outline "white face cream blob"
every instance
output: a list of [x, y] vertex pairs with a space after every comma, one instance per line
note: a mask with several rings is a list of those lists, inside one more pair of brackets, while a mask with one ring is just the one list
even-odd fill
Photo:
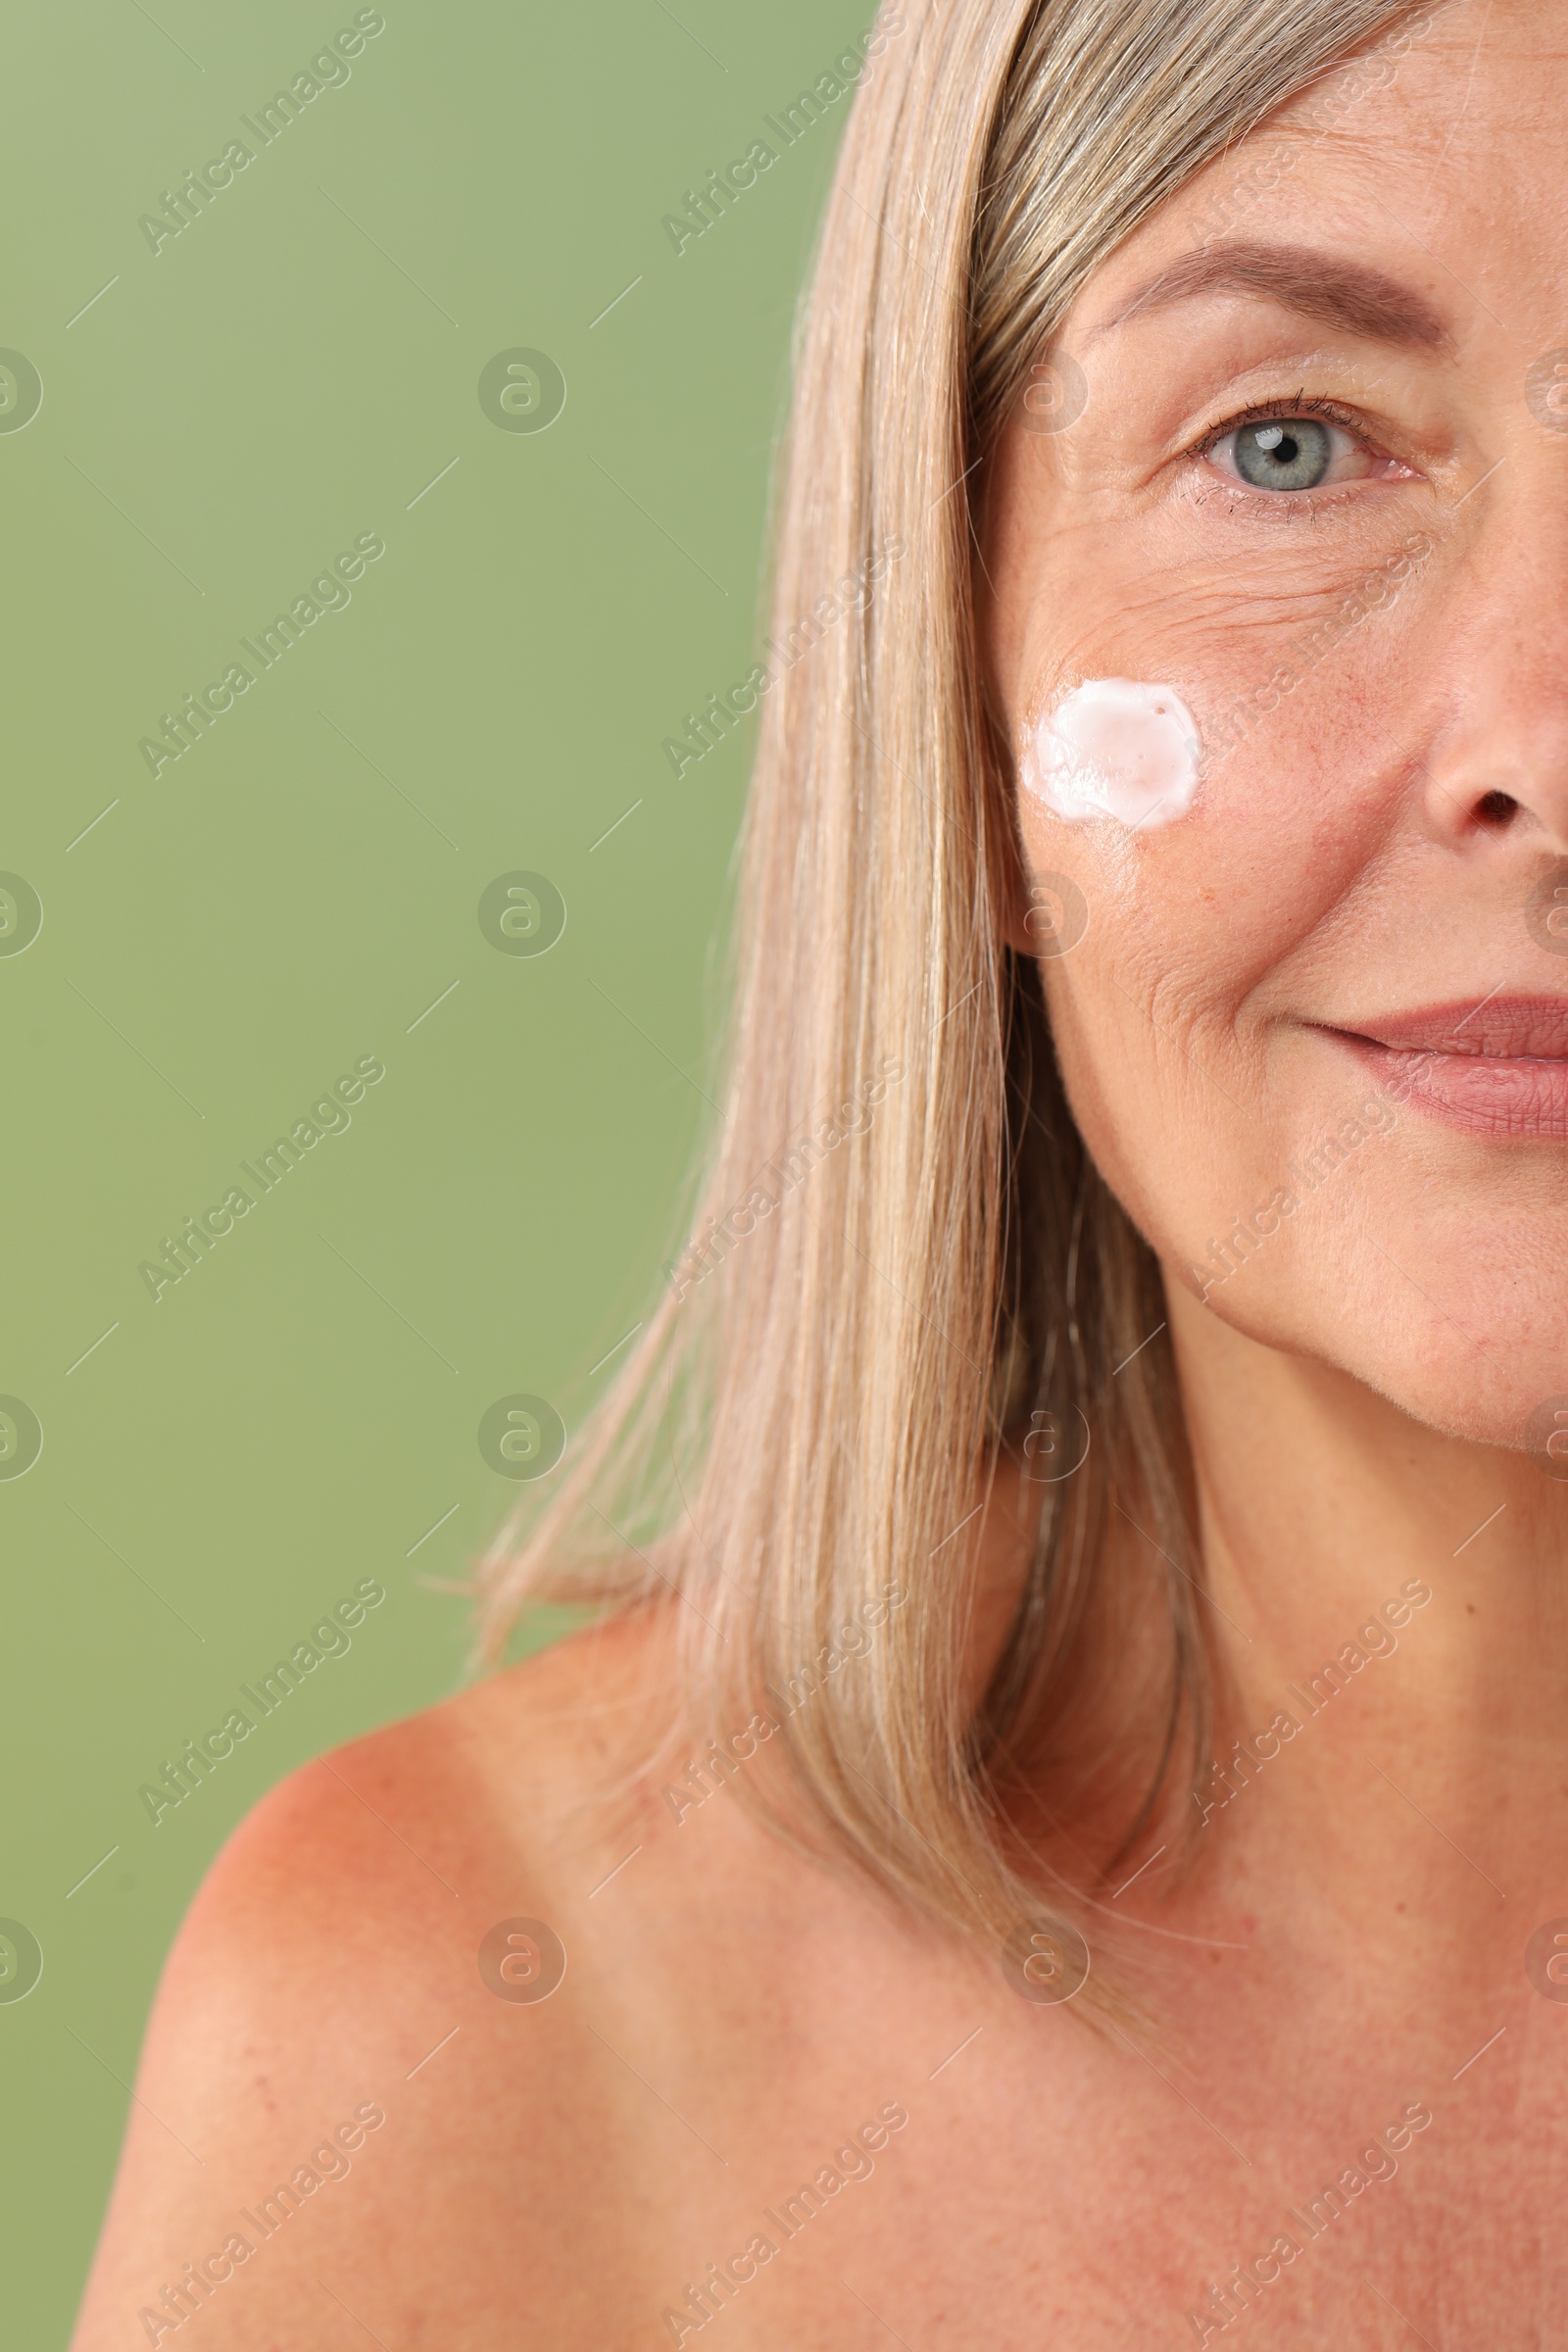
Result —
[[1024, 762], [1024, 781], [1060, 816], [1071, 823], [1107, 815], [1130, 827], [1152, 830], [1184, 814], [1197, 793], [1200, 747], [1197, 725], [1181, 698], [1167, 685], [1113, 679], [1086, 680], [1040, 719]]

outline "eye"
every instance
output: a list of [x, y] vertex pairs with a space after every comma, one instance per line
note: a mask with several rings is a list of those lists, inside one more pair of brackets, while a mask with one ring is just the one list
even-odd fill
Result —
[[1338, 482], [1392, 471], [1404, 471], [1391, 460], [1379, 460], [1350, 434], [1323, 417], [1285, 413], [1258, 416], [1224, 433], [1206, 453], [1221, 472], [1254, 489], [1287, 493], [1308, 491]]

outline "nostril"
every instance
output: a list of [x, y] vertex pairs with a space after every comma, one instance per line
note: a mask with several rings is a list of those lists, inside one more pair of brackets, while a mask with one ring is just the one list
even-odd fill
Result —
[[1493, 828], [1501, 829], [1509, 824], [1521, 805], [1511, 796], [1499, 790], [1488, 791], [1477, 805], [1475, 813], [1478, 822]]

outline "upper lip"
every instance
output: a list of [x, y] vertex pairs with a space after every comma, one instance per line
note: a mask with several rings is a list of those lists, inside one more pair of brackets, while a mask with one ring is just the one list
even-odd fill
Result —
[[1397, 1051], [1514, 1059], [1568, 1060], [1568, 997], [1476, 997], [1360, 1019], [1322, 1024], [1348, 1036]]

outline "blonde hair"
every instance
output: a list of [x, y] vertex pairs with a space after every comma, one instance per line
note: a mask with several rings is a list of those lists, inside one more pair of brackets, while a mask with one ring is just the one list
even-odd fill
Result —
[[[846, 1625], [885, 1613], [871, 1648], [780, 1726], [821, 1836], [887, 1888], [993, 1946], [1042, 1907], [1040, 1874], [1007, 1832], [1000, 1792], [1056, 1724], [1084, 1671], [1081, 1637], [1116, 1506], [1135, 1516], [1169, 1606], [1168, 1704], [1158, 1767], [1132, 1834], [1175, 1786], [1178, 1761], [1205, 1737], [1207, 1676], [1186, 1437], [1156, 1260], [1088, 1161], [1059, 1087], [1036, 964], [1004, 945], [1002, 920], [1017, 860], [1008, 754], [984, 709], [972, 594], [977, 473], [1078, 289], [1116, 245], [1191, 175], [1408, 12], [1369, 0], [921, 0], [886, 14], [845, 138], [799, 334], [770, 608], [775, 640], [839, 583], [887, 575], [773, 677], [764, 697], [739, 897], [727, 1083], [693, 1235], [612, 1393], [579, 1434], [526, 1541], [509, 1525], [481, 1568], [483, 1635], [492, 1656], [529, 1595], [632, 1604], [674, 1590], [691, 1689], [708, 1724], [735, 1730]], [[1043, 1520], [1016, 1614], [979, 1706], [964, 1687], [972, 1593], [971, 1516], [991, 1452], [1035, 1423], [1090, 1450], [1077, 1474], [1043, 1488]]]

